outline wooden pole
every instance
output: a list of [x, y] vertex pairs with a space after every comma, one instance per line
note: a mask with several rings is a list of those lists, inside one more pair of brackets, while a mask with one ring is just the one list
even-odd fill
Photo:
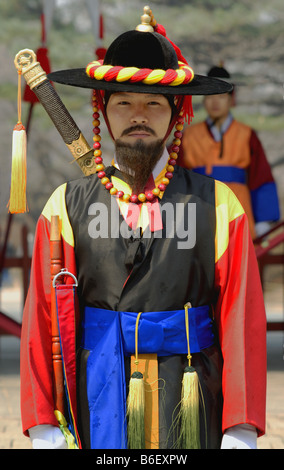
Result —
[[51, 216], [50, 245], [51, 273], [51, 315], [52, 337], [52, 359], [54, 379], [54, 390], [55, 410], [59, 410], [64, 416], [64, 388], [63, 371], [61, 351], [57, 315], [55, 289], [53, 283], [54, 276], [59, 273], [62, 268], [62, 251], [59, 216]]

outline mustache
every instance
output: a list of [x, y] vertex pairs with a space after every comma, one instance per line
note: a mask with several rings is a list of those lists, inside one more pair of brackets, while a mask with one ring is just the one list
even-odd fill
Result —
[[147, 126], [143, 125], [134, 125], [136, 126], [132, 126], [126, 129], [122, 132], [121, 137], [122, 137], [129, 134], [131, 132], [140, 131], [144, 131], [151, 134], [152, 135], [156, 137], [157, 136], [154, 130]]

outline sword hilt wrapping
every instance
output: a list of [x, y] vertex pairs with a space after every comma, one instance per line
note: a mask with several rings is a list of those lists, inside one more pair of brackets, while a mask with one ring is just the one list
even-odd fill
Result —
[[34, 92], [52, 120], [56, 128], [60, 134], [64, 141], [66, 145], [71, 145], [73, 141], [78, 140], [81, 132], [80, 131], [73, 119], [62, 102], [59, 98], [57, 93], [51, 83], [47, 80], [46, 80], [34, 88], [33, 89]]

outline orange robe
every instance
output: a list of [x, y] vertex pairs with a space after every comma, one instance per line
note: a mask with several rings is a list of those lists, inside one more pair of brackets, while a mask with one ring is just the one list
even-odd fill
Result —
[[275, 183], [268, 163], [262, 147], [254, 131], [248, 126], [235, 120], [234, 119], [220, 141], [215, 141], [205, 121], [191, 126], [185, 129], [182, 140], [182, 152], [179, 159], [180, 165], [219, 180], [227, 184], [237, 196], [243, 207], [248, 217], [250, 230], [252, 238], [256, 238], [255, 224], [260, 221], [275, 221], [279, 219], [279, 206]]

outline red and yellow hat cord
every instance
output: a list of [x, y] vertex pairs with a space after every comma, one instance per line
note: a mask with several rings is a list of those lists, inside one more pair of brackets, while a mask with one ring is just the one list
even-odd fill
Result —
[[190, 83], [194, 77], [194, 70], [187, 64], [179, 61], [179, 69], [174, 70], [172, 69], [165, 70], [159, 69], [152, 69], [144, 68], [140, 69], [136, 67], [124, 67], [120, 66], [104, 65], [102, 60], [97, 60], [90, 62], [86, 68], [86, 72], [89, 77], [98, 80], [102, 80], [110, 82], [116, 81], [120, 83], [127, 81], [131, 83], [143, 82], [141, 83], [151, 85], [155, 84], [171, 86], [176, 86]]

